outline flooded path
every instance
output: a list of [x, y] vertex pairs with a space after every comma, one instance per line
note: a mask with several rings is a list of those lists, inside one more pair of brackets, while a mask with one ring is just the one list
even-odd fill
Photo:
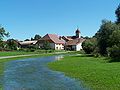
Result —
[[4, 77], [0, 79], [3, 85], [3, 90], [86, 90], [82, 87], [81, 83], [75, 80], [65, 76], [64, 75], [63, 73], [50, 70], [47, 66], [47, 63], [58, 59], [62, 57], [59, 56], [48, 56], [50, 57], [33, 58], [29, 59], [25, 59], [13, 61], [7, 62], [5, 65]]

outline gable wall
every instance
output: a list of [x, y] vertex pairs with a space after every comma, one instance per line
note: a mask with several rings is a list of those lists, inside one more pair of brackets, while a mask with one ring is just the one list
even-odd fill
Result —
[[82, 48], [82, 43], [80, 43], [76, 45], [76, 51], [80, 51]]

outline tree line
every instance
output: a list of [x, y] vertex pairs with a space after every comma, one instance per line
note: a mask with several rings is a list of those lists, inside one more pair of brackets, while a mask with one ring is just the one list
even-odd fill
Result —
[[120, 3], [115, 11], [116, 17], [117, 18], [116, 21], [113, 22], [109, 20], [102, 20], [102, 26], [101, 24], [100, 28], [95, 35], [91, 38], [87, 38], [85, 42], [83, 44], [83, 50], [88, 54], [92, 54], [96, 56], [101, 56], [99, 55], [106, 56], [110, 57], [115, 60], [119, 60], [120, 58]]
[[[0, 26], [0, 51], [5, 51], [18, 50], [19, 48], [18, 49], [19, 45], [19, 41], [15, 39], [9, 39], [5, 41], [2, 39], [5, 37], [9, 37], [10, 35], [10, 33], [5, 30], [4, 27]], [[37, 40], [41, 39], [41, 36], [37, 34], [32, 38], [30, 39], [26, 39], [23, 41]]]

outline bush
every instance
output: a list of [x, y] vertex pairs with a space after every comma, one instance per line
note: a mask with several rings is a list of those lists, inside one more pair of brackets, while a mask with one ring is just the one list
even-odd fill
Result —
[[120, 59], [120, 44], [119, 46], [116, 45], [112, 46], [112, 47], [107, 49], [108, 53], [108, 57], [109, 56], [114, 59]]
[[93, 52], [92, 54], [96, 57], [101, 57], [100, 52], [99, 54], [99, 49], [100, 48], [96, 47]]
[[96, 38], [90, 38], [92, 39], [88, 39], [84, 42], [83, 42], [82, 46], [84, 51], [85, 51], [86, 54], [90, 54], [93, 53], [93, 52], [96, 47], [97, 41], [96, 43]]

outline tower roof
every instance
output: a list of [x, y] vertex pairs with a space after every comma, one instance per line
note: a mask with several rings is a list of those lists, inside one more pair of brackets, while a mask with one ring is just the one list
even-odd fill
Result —
[[77, 28], [76, 33], [81, 33], [79, 29], [80, 28]]

